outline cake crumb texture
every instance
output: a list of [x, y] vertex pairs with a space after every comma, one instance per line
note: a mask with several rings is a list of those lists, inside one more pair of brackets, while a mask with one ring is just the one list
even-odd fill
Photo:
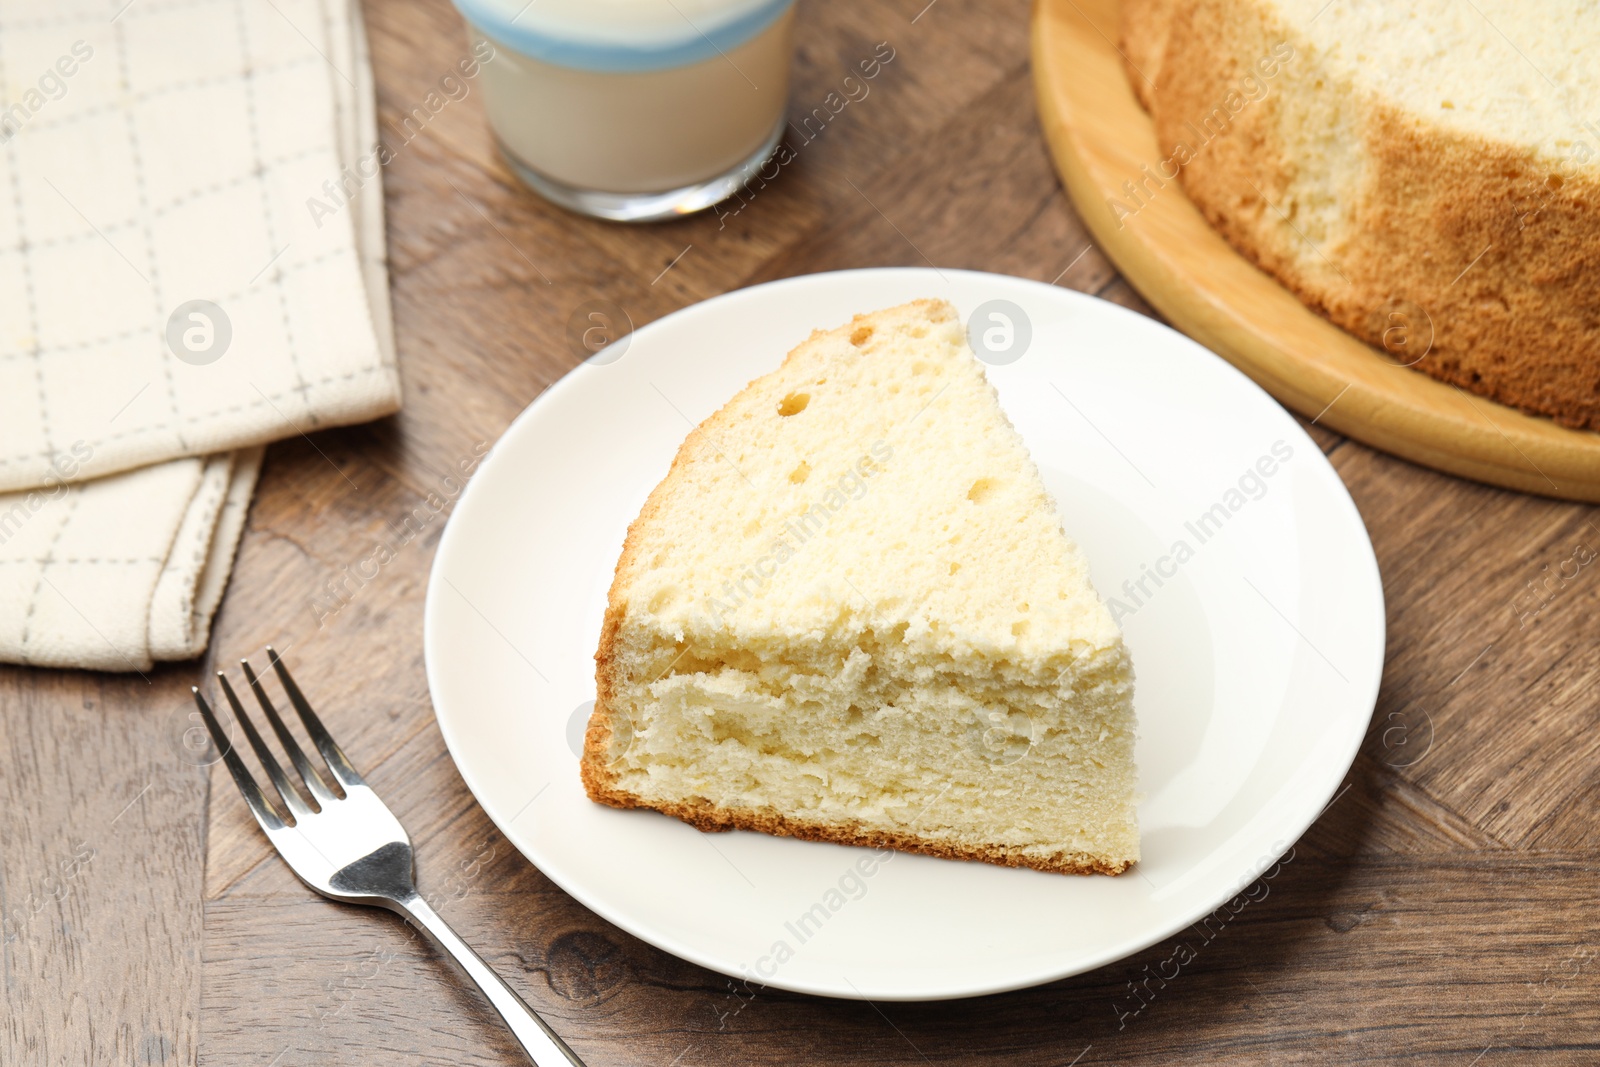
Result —
[[1121, 637], [1034, 466], [970, 349], [953, 306], [925, 299], [865, 316], [811, 337], [692, 432], [630, 529], [612, 587], [597, 656], [597, 700], [585, 740], [581, 774], [590, 798], [616, 807], [653, 808], [705, 830], [739, 829], [1069, 873], [1119, 873], [1137, 860], [1132, 666]]

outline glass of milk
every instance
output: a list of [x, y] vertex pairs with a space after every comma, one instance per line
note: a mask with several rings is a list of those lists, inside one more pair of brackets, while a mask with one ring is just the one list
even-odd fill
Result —
[[601, 218], [626, 221], [659, 220], [704, 209], [732, 194], [748, 180], [775, 149], [783, 132], [792, 54], [793, 0], [454, 0], [469, 26], [476, 54], [493, 53], [481, 68], [486, 111], [504, 156], [525, 184], [562, 207]]

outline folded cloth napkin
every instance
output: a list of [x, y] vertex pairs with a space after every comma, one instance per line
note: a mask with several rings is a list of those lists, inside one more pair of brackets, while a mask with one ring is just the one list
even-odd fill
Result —
[[400, 401], [386, 281], [372, 81], [359, 11], [351, 0], [79, 0], [51, 5], [0, 0], [0, 293], [0, 446], [0, 661], [132, 671], [202, 652], [232, 561], [266, 442], [391, 413]]

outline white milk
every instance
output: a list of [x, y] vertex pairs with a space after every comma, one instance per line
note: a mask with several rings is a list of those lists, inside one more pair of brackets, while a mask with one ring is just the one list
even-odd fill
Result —
[[504, 153], [522, 178], [547, 197], [575, 210], [616, 219], [662, 218], [704, 208], [737, 190], [770, 154], [782, 133], [792, 54], [793, 0], [469, 0], [456, 0], [475, 36], [489, 40], [496, 53], [481, 69], [487, 113]]

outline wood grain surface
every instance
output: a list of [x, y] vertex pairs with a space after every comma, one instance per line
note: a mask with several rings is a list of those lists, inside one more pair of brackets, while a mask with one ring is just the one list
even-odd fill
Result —
[[1471, 394], [1410, 368], [1428, 359], [1435, 325], [1427, 310], [1405, 300], [1372, 313], [1389, 315], [1394, 342], [1387, 351], [1370, 347], [1303, 305], [1291, 292], [1234, 250], [1209, 225], [1176, 180], [1163, 181], [1164, 165], [1152, 122], [1131, 91], [1126, 61], [1117, 45], [1120, 0], [1041, 0], [1034, 8], [1033, 55], [1041, 124], [1066, 187], [1100, 247], [1169, 321], [1229, 359], [1291, 409], [1359, 440], [1431, 467], [1516, 489], [1591, 502], [1600, 501], [1600, 433], [1572, 430]]
[[[406, 403], [397, 418], [273, 446], [207, 659], [138, 677], [0, 669], [0, 897], [5, 998], [0, 1063], [12, 1065], [445, 1065], [521, 1063], [490, 1011], [398, 919], [314, 897], [269, 850], [234, 788], [195, 736], [185, 693], [207, 670], [276, 643], [350, 755], [413, 833], [423, 892], [594, 1067], [780, 1064], [1160, 1064], [1173, 1063], [1594, 1064], [1600, 1057], [1600, 940], [1596, 864], [1600, 798], [1600, 531], [1592, 507], [1513, 493], [1427, 471], [1312, 426], [1369, 524], [1389, 597], [1389, 657], [1373, 727], [1345, 788], [1258, 899], [1219, 928], [1193, 931], [1104, 969], [1032, 990], [956, 1003], [877, 1005], [744, 990], [630, 938], [574, 903], [508, 846], [473, 802], [446, 754], [432, 715], [420, 652], [424, 582], [450, 502], [443, 478], [579, 359], [566, 340], [567, 318], [588, 299], [612, 299], [640, 325], [694, 301], [757, 281], [841, 267], [929, 264], [1017, 273], [1148, 310], [1094, 244], [1057, 183], [1034, 113], [1025, 0], [801, 0], [794, 117], [807, 116], [880, 41], [896, 53], [869, 90], [808, 140], [795, 136], [796, 161], [741, 209], [643, 229], [588, 222], [546, 205], [521, 189], [492, 150], [477, 94], [449, 105], [385, 170], [392, 280]], [[442, 0], [367, 5], [382, 117], [406, 114], [467, 49], [457, 14]], [[328, 590], [410, 515], [424, 527], [373, 577], [334, 600]]]

